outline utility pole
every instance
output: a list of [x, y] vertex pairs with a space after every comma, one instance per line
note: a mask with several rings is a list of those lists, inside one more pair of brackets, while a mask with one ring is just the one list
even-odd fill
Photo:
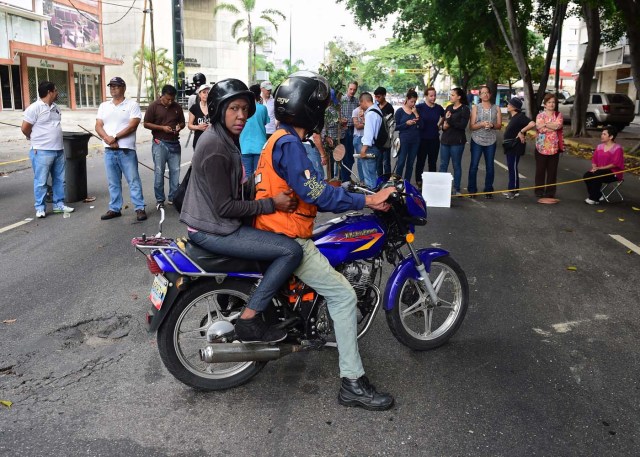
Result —
[[145, 32], [146, 24], [147, 4], [147, 0], [144, 0], [143, 13], [142, 33], [140, 53], [140, 57], [138, 75], [138, 83], [137, 98], [138, 104], [140, 104], [141, 96], [142, 80], [143, 68], [145, 64], [144, 56], [145, 44]]
[[151, 76], [152, 80], [153, 88], [152, 100], [155, 100], [157, 96], [157, 78], [156, 57], [155, 44], [154, 29], [154, 25], [153, 12], [154, 14], [153, 5], [153, 0], [149, 0], [150, 14], [150, 21], [151, 43]]

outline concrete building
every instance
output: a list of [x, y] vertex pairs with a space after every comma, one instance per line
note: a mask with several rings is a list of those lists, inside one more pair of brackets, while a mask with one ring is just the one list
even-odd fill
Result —
[[38, 98], [37, 87], [40, 81], [49, 80], [55, 83], [59, 91], [58, 105], [73, 109], [97, 107], [103, 101], [105, 85], [104, 65], [121, 65], [120, 61], [105, 57], [102, 42], [102, 18], [101, 3], [96, 0], [37, 0], [0, 0], [0, 63], [1, 109], [23, 109]]
[[[182, 51], [186, 82], [190, 83], [194, 74], [200, 72], [207, 76], [207, 82], [214, 82], [225, 78], [234, 77], [247, 82], [247, 44], [237, 44], [231, 33], [231, 26], [239, 17], [223, 11], [214, 16], [214, 9], [218, 2], [214, 0], [175, 0], [177, 11], [172, 11], [172, 3], [165, 0], [154, 0], [153, 5], [155, 46], [157, 51], [162, 48], [167, 50], [166, 55], [173, 63], [175, 54], [180, 55]], [[105, 41], [105, 55], [115, 59], [122, 59], [125, 63], [120, 67], [106, 67], [106, 77], [121, 76], [127, 83], [127, 92], [129, 96], [136, 97], [138, 90], [138, 75], [134, 70], [134, 55], [141, 49], [143, 20], [146, 15], [144, 45], [151, 47], [150, 15], [143, 12], [145, 0], [136, 0], [134, 9], [118, 23], [104, 27]], [[104, 22], [112, 22], [123, 16], [125, 10], [121, 6], [104, 3], [103, 8]], [[145, 68], [140, 96], [147, 97], [144, 81], [149, 75]], [[172, 76], [169, 84], [175, 84]], [[180, 37], [183, 50], [180, 49]], [[147, 0], [146, 7], [150, 8]]]

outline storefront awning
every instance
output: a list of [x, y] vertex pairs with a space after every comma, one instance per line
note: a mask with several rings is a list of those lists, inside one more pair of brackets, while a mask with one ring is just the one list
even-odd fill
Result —
[[78, 51], [62, 48], [55, 46], [42, 46], [16, 41], [10, 41], [10, 48], [12, 56], [19, 53], [50, 59], [59, 59], [73, 62], [91, 64], [100, 66], [109, 65], [122, 65], [123, 61], [105, 57], [99, 54]]

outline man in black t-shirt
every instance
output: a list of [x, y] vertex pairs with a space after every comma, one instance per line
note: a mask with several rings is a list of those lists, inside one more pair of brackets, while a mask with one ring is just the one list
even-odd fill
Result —
[[522, 100], [514, 96], [509, 102], [507, 106], [507, 110], [511, 117], [511, 119], [506, 128], [504, 136], [505, 144], [510, 140], [519, 139], [513, 146], [509, 147], [505, 145], [504, 150], [506, 155], [509, 175], [508, 184], [509, 192], [503, 194], [506, 198], [511, 199], [519, 196], [519, 192], [515, 189], [519, 189], [519, 177], [518, 166], [520, 158], [525, 152], [526, 146], [526, 132], [535, 127], [535, 122], [531, 121], [525, 114], [521, 112], [522, 106]]
[[[389, 114], [393, 115], [395, 113], [392, 105], [386, 101], [386, 96], [387, 90], [381, 86], [374, 91], [374, 95], [377, 105], [381, 111], [386, 121], [386, 119]], [[377, 172], [378, 176], [385, 174], [391, 173], [391, 155], [390, 148], [382, 148], [381, 153], [377, 158]], [[390, 132], [391, 135], [393, 132]]]

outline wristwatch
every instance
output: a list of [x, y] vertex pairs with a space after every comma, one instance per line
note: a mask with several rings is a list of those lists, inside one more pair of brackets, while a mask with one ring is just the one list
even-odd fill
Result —
[[117, 134], [118, 133], [114, 134], [113, 138], [115, 139], [113, 140], [117, 140]]

